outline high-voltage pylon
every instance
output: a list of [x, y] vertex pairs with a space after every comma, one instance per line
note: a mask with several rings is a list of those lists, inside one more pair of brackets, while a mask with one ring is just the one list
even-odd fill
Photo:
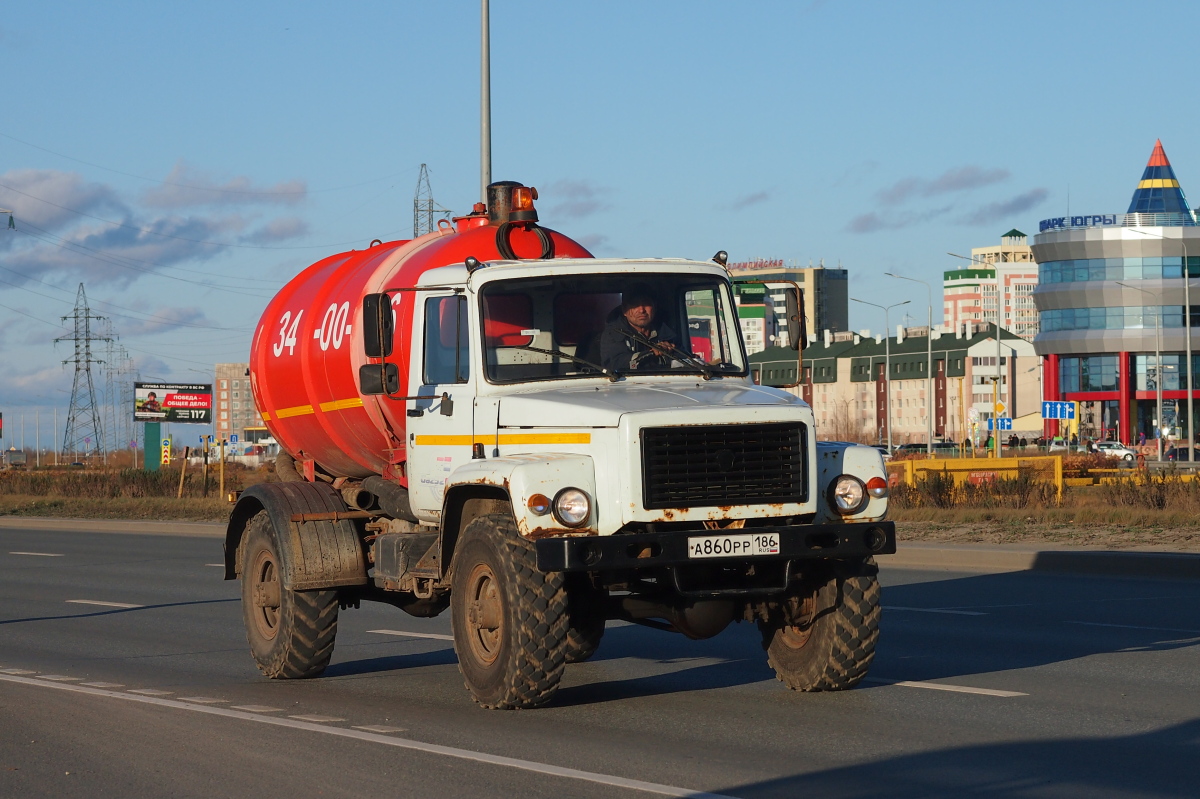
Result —
[[71, 341], [74, 345], [74, 358], [64, 360], [62, 364], [74, 363], [75, 370], [69, 411], [62, 451], [63, 455], [95, 453], [104, 453], [103, 429], [100, 410], [96, 397], [91, 365], [104, 362], [92, 356], [92, 342], [110, 342], [110, 337], [92, 334], [92, 320], [100, 321], [106, 318], [91, 313], [82, 282], [78, 288], [76, 304], [72, 314], [61, 317], [62, 321], [73, 320], [74, 329], [72, 334], [57, 338], [54, 342]]
[[436, 223], [435, 218], [449, 218], [451, 211], [437, 205], [434, 201], [428, 175], [427, 164], [421, 164], [414, 202], [413, 238], [434, 231]]

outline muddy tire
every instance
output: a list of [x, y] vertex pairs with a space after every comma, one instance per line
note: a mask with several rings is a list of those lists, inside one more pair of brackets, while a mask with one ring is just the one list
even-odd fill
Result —
[[864, 678], [874, 657], [879, 631], [881, 593], [877, 576], [833, 577], [806, 595], [796, 597], [793, 601], [805, 621], [795, 626], [781, 619], [759, 623], [769, 662], [780, 680], [795, 691], [829, 691], [850, 689]]
[[451, 608], [455, 648], [466, 686], [480, 706], [495, 709], [533, 708], [546, 704], [556, 692], [564, 670], [568, 627], [567, 594], [562, 573], [545, 574], [537, 570], [534, 547], [519, 536], [509, 515], [494, 514], [477, 518], [466, 527], [454, 551]]
[[607, 592], [595, 589], [587, 580], [585, 575], [576, 574], [568, 577], [568, 629], [566, 639], [566, 663], [577, 663], [585, 661], [594, 655], [604, 634], [606, 621], [605, 606], [607, 599]]
[[242, 556], [242, 608], [251, 654], [261, 672], [271, 679], [299, 679], [319, 676], [328, 664], [334, 648], [339, 608], [336, 591], [294, 591], [285, 587], [279, 540], [269, 515], [262, 510], [252, 518], [248, 526]]

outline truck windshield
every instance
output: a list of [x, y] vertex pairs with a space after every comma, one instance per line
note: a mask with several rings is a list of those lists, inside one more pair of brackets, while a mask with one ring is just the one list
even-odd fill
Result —
[[493, 383], [635, 374], [701, 374], [707, 377], [747, 374], [735, 307], [727, 283], [715, 277], [667, 273], [626, 273], [598, 275], [577, 275], [497, 281], [484, 286], [481, 299], [486, 376]]

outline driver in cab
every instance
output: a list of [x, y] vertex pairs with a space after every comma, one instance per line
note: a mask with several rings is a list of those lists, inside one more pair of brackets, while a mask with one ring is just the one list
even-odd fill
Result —
[[664, 324], [656, 323], [656, 307], [653, 295], [647, 286], [636, 286], [624, 294], [619, 316], [606, 327], [601, 338], [600, 347], [601, 362], [604, 368], [616, 372], [639, 370], [661, 370], [670, 368], [677, 345], [674, 331]]

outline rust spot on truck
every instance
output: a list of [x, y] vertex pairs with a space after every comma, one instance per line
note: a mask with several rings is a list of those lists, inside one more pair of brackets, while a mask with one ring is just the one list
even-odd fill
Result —
[[560, 528], [535, 528], [526, 532], [522, 532], [523, 536], [531, 540], [554, 537], [587, 537], [599, 535], [595, 531], [587, 530], [582, 531], [578, 530], [564, 530]]

